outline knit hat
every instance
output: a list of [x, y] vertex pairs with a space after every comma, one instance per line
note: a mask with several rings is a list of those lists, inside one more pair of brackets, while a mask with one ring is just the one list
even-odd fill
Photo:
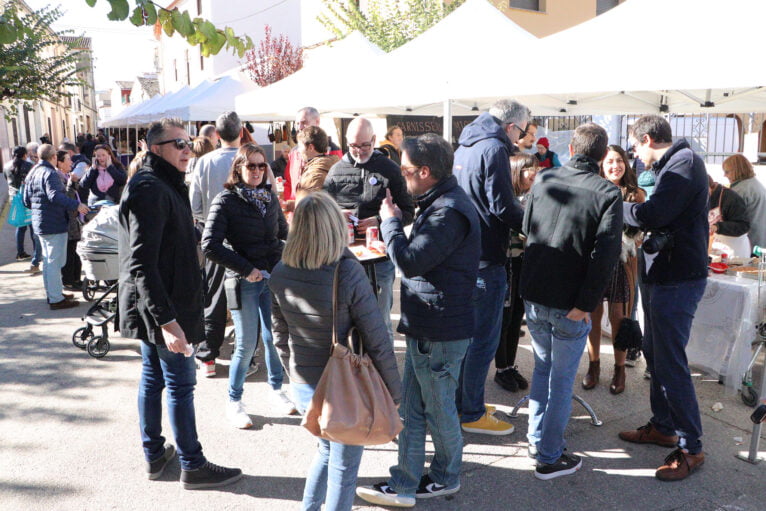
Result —
[[536, 144], [541, 145], [543, 145], [547, 150], [549, 147], [549, 141], [546, 137], [542, 137], [537, 140]]

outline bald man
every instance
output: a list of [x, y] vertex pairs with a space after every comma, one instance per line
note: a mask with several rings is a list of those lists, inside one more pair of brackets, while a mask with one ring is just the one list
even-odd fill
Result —
[[216, 149], [217, 149], [220, 138], [216, 129], [215, 125], [211, 124], [206, 124], [199, 128], [199, 136], [203, 136], [209, 138]]
[[[386, 197], [386, 191], [390, 191], [393, 201], [402, 212], [402, 221], [405, 226], [412, 222], [414, 214], [414, 204], [412, 198], [407, 191], [400, 167], [382, 153], [375, 149], [376, 139], [372, 125], [368, 119], [356, 118], [349, 124], [346, 136], [349, 152], [331, 168], [324, 183], [324, 188], [348, 214], [358, 218], [357, 233], [363, 235], [368, 227], [379, 227], [380, 221], [378, 214], [382, 202]], [[388, 260], [375, 265], [376, 277], [378, 288], [378, 304], [387, 326], [391, 342], [393, 342], [393, 330], [390, 317], [393, 298], [394, 264]]]

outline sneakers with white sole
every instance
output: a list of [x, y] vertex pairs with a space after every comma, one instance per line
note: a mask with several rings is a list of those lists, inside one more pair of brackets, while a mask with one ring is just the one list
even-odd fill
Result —
[[293, 415], [297, 413], [297, 409], [295, 405], [288, 395], [285, 389], [281, 389], [277, 390], [272, 390], [272, 400], [275, 407], [280, 414], [287, 415]]
[[227, 403], [226, 412], [227, 418], [234, 427], [241, 429], [247, 429], [252, 427], [252, 422], [245, 409], [244, 405], [241, 400], [239, 401], [230, 401]]
[[216, 376], [216, 367], [215, 360], [200, 362], [199, 366], [202, 373], [206, 378], [211, 378]]
[[447, 496], [456, 493], [460, 490], [460, 486], [459, 482], [456, 486], [450, 487], [436, 483], [431, 479], [430, 475], [426, 474], [421, 479], [415, 495], [416, 499], [425, 499], [442, 496]]
[[580, 457], [573, 454], [569, 454], [565, 452], [561, 455], [557, 461], [551, 464], [542, 463], [538, 461], [535, 472], [535, 477], [542, 480], [548, 480], [559, 477], [572, 474], [579, 470], [582, 465], [582, 461]]
[[370, 503], [386, 506], [399, 507], [414, 507], [416, 502], [416, 497], [399, 495], [385, 482], [369, 486], [365, 486], [357, 487], [356, 492], [357, 496]]

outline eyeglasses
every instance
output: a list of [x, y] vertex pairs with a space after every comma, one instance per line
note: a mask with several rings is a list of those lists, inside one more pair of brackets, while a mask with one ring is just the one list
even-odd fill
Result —
[[373, 145], [373, 140], [369, 141], [371, 142], [367, 142], [360, 144], [348, 144], [349, 148], [358, 150], [360, 149], [365, 150], [369, 150]]
[[163, 145], [173, 143], [176, 149], [182, 151], [187, 148], [191, 148], [191, 141], [187, 139], [179, 138], [175, 138], [177, 139], [172, 139], [157, 143], [152, 145]]
[[420, 166], [402, 166], [404, 165], [400, 166], [400, 169], [403, 174], [411, 175], [412, 174], [419, 169], [420, 169]]
[[243, 167], [247, 168], [247, 170], [252, 171], [258, 170], [262, 171], [266, 171], [268, 167], [268, 163], [248, 163], [243, 165]]
[[522, 139], [526, 137], [527, 136], [527, 132], [526, 129], [523, 129], [519, 126], [515, 124], [513, 124], [514, 127], [520, 130], [520, 135], [519, 139]]

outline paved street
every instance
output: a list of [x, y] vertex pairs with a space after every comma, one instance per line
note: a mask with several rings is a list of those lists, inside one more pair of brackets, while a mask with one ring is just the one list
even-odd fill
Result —
[[[3, 219], [0, 236], [0, 510], [298, 510], [305, 475], [314, 451], [314, 439], [299, 426], [300, 418], [279, 416], [270, 409], [264, 368], [247, 381], [244, 398], [255, 427], [245, 431], [232, 428], [224, 419], [229, 348], [215, 379], [199, 379], [195, 400], [199, 434], [206, 456], [215, 463], [242, 468], [246, 476], [239, 482], [221, 490], [192, 492], [180, 489], [178, 462], [173, 462], [159, 481], [146, 481], [137, 424], [136, 396], [140, 367], [139, 342], [110, 334], [112, 350], [100, 361], [72, 345], [71, 338], [88, 306], [62, 311], [47, 310], [41, 278], [21, 272], [29, 263], [15, 263], [13, 230]], [[612, 357], [605, 352], [601, 386], [584, 394], [605, 424], [595, 428], [576, 404], [568, 432], [570, 449], [584, 456], [583, 469], [575, 475], [542, 483], [532, 476], [533, 462], [526, 457], [526, 407], [513, 422], [518, 430], [508, 437], [490, 437], [466, 433], [461, 492], [451, 498], [419, 502], [417, 508], [437, 510], [559, 509], [692, 510], [766, 510], [766, 464], [752, 465], [734, 458], [736, 451], [746, 450], [750, 440], [749, 408], [711, 377], [695, 378], [703, 414], [704, 442], [707, 460], [700, 472], [680, 483], [661, 483], [652, 475], [670, 449], [627, 444], [617, 439], [617, 431], [639, 427], [648, 420], [648, 384], [643, 378], [643, 361], [629, 371], [626, 394], [612, 397], [608, 391]], [[366, 450], [360, 472], [360, 482], [368, 484], [382, 480], [396, 459], [395, 443]], [[492, 382], [490, 372], [487, 401], [498, 405], [499, 414], [509, 411], [522, 393], [508, 394]], [[518, 362], [522, 374], [531, 375], [532, 358], [528, 335], [523, 337]], [[401, 363], [404, 342], [397, 340], [397, 353]], [[357, 499], [357, 509], [377, 509]], [[4, 202], [5, 182], [0, 179], [0, 203]], [[710, 406], [721, 401], [724, 410], [715, 413]], [[583, 355], [578, 382], [588, 365]]]

